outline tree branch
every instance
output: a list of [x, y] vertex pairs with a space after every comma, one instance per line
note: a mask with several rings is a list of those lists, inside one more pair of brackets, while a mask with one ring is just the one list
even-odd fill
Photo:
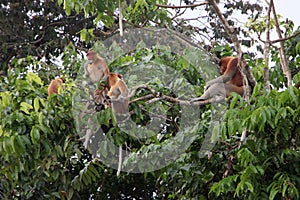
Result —
[[300, 35], [300, 30], [299, 32], [295, 32], [295, 33], [287, 37], [281, 38], [282, 39], [270, 40], [266, 39], [266, 40], [261, 39], [260, 35], [258, 35], [258, 39], [262, 42], [265, 43], [274, 44], [279, 42], [283, 42], [287, 40], [291, 39], [299, 35]]
[[207, 2], [202, 2], [204, 3], [195, 4], [180, 6], [164, 5], [160, 4], [156, 4], [157, 7], [164, 8], [178, 9], [185, 8], [192, 8], [205, 5], [209, 3]]
[[[233, 43], [238, 54], [239, 61], [238, 64], [240, 67], [240, 71], [243, 78], [243, 82], [245, 87], [244, 97], [248, 102], [250, 95], [250, 89], [247, 77], [245, 74], [249, 75], [249, 78], [253, 79], [254, 77], [249, 69], [250, 68], [246, 69], [246, 63], [241, 61], [243, 60], [243, 54], [240, 43], [233, 27], [231, 27], [223, 15], [217, 4], [215, 0], [208, 0], [208, 1], [216, 13], [219, 19], [223, 25], [230, 38]], [[256, 83], [255, 79], [250, 81], [254, 84]]]
[[280, 27], [277, 16], [275, 8], [273, 1], [273, 0], [270, 1], [273, 3], [270, 3], [271, 8], [273, 12], [274, 19], [277, 33], [280, 40], [280, 47], [279, 51], [280, 55], [280, 60], [282, 67], [283, 72], [285, 75], [287, 79], [287, 85], [290, 86], [292, 85], [292, 79], [287, 60], [284, 47], [284, 43], [282, 39], [283, 39], [281, 32]]
[[270, 38], [270, 23], [271, 7], [272, 7], [271, 4], [273, 4], [273, 0], [271, 0], [270, 4], [268, 8], [267, 14], [266, 31], [266, 37], [267, 41], [265, 42], [264, 43], [264, 59], [265, 63], [264, 70], [264, 82], [266, 90], [269, 94], [270, 90], [269, 72], [269, 59], [270, 43], [269, 44]]
[[160, 93], [155, 91], [154, 89], [147, 85], [143, 84], [142, 85], [136, 86], [133, 88], [129, 96], [129, 98], [132, 98], [134, 96], [138, 89], [142, 88], [145, 89], [149, 90], [152, 94], [148, 94], [144, 96], [140, 97], [137, 98], [130, 101], [129, 104], [138, 101], [149, 99], [151, 99], [146, 102], [148, 104], [154, 103], [161, 100], [165, 100], [172, 103], [177, 104], [190, 106], [194, 106], [205, 105], [211, 103], [216, 103], [221, 102], [225, 100], [225, 98], [217, 97], [202, 101], [192, 102], [189, 100], [184, 100], [168, 96], [169, 95], [160, 94]]

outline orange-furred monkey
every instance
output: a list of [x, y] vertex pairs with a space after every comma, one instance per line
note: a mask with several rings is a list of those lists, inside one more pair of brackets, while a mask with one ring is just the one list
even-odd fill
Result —
[[65, 82], [64, 79], [60, 78], [55, 78], [57, 79], [52, 80], [48, 87], [48, 96], [49, 96], [53, 94], [58, 94], [58, 90], [60, 86], [61, 87], [64, 82]]
[[85, 76], [90, 78], [93, 83], [99, 82], [103, 77], [105, 78], [108, 76], [109, 72], [109, 70], [106, 61], [98, 55], [95, 51], [91, 50], [89, 50], [86, 55], [88, 61], [85, 65], [84, 68], [85, 72]]
[[238, 64], [238, 58], [236, 57], [228, 56], [220, 59], [219, 63], [221, 76], [209, 81], [206, 83], [206, 87], [204, 93], [201, 97], [193, 99], [191, 100], [193, 101], [197, 101], [206, 100], [212, 98], [216, 96], [220, 96], [224, 98], [229, 96], [231, 92], [235, 92], [242, 96], [244, 93], [243, 78], [240, 71]]
[[107, 100], [106, 95], [108, 91], [106, 87], [104, 86], [100, 86], [103, 88], [99, 89], [97, 88], [94, 92], [94, 97], [95, 109], [96, 111], [100, 111], [109, 107], [111, 107], [111, 104], [110, 99], [108, 99]]
[[120, 74], [110, 73], [109, 74], [107, 81], [107, 85], [109, 88], [109, 90], [107, 94], [111, 100], [112, 108], [113, 112], [118, 116], [124, 116], [128, 115], [128, 101], [129, 103], [128, 96], [128, 88], [124, 81], [123, 80], [121, 75]]

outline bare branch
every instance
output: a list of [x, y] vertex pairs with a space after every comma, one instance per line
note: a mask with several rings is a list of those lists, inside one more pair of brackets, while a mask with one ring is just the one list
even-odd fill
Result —
[[142, 85], [136, 86], [133, 88], [131, 93], [128, 98], [132, 98], [135, 94], [137, 90], [141, 88], [149, 90], [152, 94], [148, 94], [144, 96], [140, 97], [137, 98], [130, 101], [129, 104], [137, 101], [149, 99], [151, 99], [146, 102], [148, 104], [154, 103], [161, 100], [165, 100], [172, 103], [177, 104], [190, 106], [194, 106], [205, 105], [211, 103], [216, 103], [221, 102], [225, 100], [225, 98], [223, 98], [217, 97], [202, 101], [192, 102], [189, 100], [184, 100], [168, 96], [168, 95], [161, 94], [155, 91], [154, 89], [147, 85], [143, 84]]
[[143, 96], [130, 101], [129, 100], [129, 104], [139, 101], [146, 100], [147, 99], [154, 98], [154, 95], [153, 94], [149, 94], [144, 96]]
[[129, 94], [129, 98], [132, 98], [135, 94], [137, 90], [141, 88], [149, 90], [150, 92], [156, 96], [156, 94], [157, 92], [149, 86], [145, 84], [141, 84], [143, 85], [135, 86], [136, 87], [132, 88], [132, 91], [130, 95]]
[[164, 5], [160, 4], [156, 4], [157, 7], [164, 8], [178, 9], [185, 8], [192, 8], [202, 6], [208, 4], [208, 2], [202, 2], [204, 3], [195, 4], [180, 6]]
[[275, 8], [273, 1], [274, 0], [271, 0], [270, 5], [273, 12], [274, 19], [275, 23], [276, 29], [279, 39], [283, 41], [280, 41], [280, 47], [279, 51], [280, 55], [280, 60], [282, 67], [283, 72], [287, 78], [288, 86], [291, 86], [292, 84], [292, 79], [287, 60], [284, 48], [284, 44], [283, 39], [281, 32], [280, 27], [277, 16]]
[[274, 40], [270, 40], [266, 39], [266, 40], [261, 39], [260, 35], [258, 38], [261, 42], [272, 44], [274, 44], [279, 42], [283, 42], [285, 41], [293, 38], [299, 35], [300, 35], [300, 31], [298, 32], [296, 32], [291, 35], [290, 36], [279, 39]]
[[266, 37], [267, 41], [265, 42], [264, 43], [265, 47], [264, 48], [264, 59], [265, 63], [264, 72], [264, 81], [265, 87], [267, 92], [270, 92], [270, 88], [269, 73], [269, 59], [270, 43], [269, 44], [270, 38], [270, 19], [271, 9], [273, 2], [273, 0], [271, 0], [271, 1], [268, 8], [267, 14], [266, 31]]

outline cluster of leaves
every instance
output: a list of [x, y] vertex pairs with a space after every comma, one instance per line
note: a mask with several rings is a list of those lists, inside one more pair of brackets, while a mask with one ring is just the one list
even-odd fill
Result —
[[72, 103], [69, 98], [70, 94], [68, 91], [62, 96], [58, 96], [48, 99], [45, 98], [46, 92], [46, 88], [40, 78], [30, 71], [29, 73], [16, 75], [11, 74], [6, 78], [1, 80], [1, 86], [7, 89], [3, 92], [1, 92], [0, 107], [1, 112], [0, 141], [1, 178], [0, 191], [1, 198], [10, 199], [20, 198], [33, 199], [42, 197], [47, 198], [60, 197], [62, 198], [73, 195], [73, 190], [69, 186], [77, 170], [83, 167], [86, 160], [89, 160], [89, 155], [85, 153], [81, 145], [77, 142], [71, 113], [67, 112]]
[[56, 58], [61, 54], [70, 41], [80, 45], [80, 43], [77, 38], [79, 37], [78, 33], [84, 28], [93, 26], [92, 18], [86, 19], [82, 13], [75, 14], [71, 16], [67, 16], [63, 8], [57, 4], [57, 2], [51, 0], [35, 1], [27, 1], [9, 0], [1, 2], [0, 18], [1, 33], [0, 37], [1, 43], [1, 50], [0, 55], [1, 61], [0, 68], [6, 73], [7, 70], [12, 58], [23, 58], [29, 55], [36, 57], [45, 59], [47, 64], [52, 63], [51, 59]]
[[[67, 199], [76, 198], [119, 198], [123, 196], [135, 198], [141, 197], [148, 198], [158, 191], [155, 186], [157, 174], [153, 173], [144, 177], [137, 174], [124, 174], [118, 179], [115, 174], [115, 170], [103, 165], [101, 161], [92, 157], [91, 152], [86, 150], [79, 139], [80, 132], [76, 123], [77, 117], [74, 113], [74, 101], [78, 96], [76, 86], [81, 90], [80, 85], [68, 78], [62, 94], [46, 97], [47, 79], [46, 72], [39, 69], [40, 63], [35, 61], [32, 56], [26, 59], [16, 60], [15, 65], [16, 69], [21, 69], [20, 66], [30, 65], [33, 72], [18, 70], [9, 73], [7, 77], [1, 77], [0, 110], [1, 124], [0, 128], [1, 180], [0, 190], [1, 198], [7, 198], [11, 199], [18, 198], [34, 199], [42, 197]], [[183, 72], [179, 65], [186, 65], [182, 76], [188, 78], [195, 75], [198, 80], [201, 75], [189, 73], [197, 70], [183, 59], [169, 52], [155, 49], [151, 50], [142, 48], [134, 54], [124, 56], [112, 62], [110, 67], [119, 66], [113, 70], [125, 74], [124, 79], [128, 81], [128, 85], [134, 85], [140, 83], [136, 76], [128, 77], [124, 71], [133, 70], [143, 70], [143, 68], [156, 66], [161, 70], [156, 70], [157, 74], [151, 75], [161, 77], [167, 69], [167, 64], [176, 71]], [[107, 110], [94, 114], [96, 121], [110, 128], [105, 136], [113, 138], [117, 145], [127, 142], [132, 146], [132, 151], [138, 151], [145, 152], [166, 145], [166, 141], [178, 132], [176, 120], [162, 122], [161, 134], [164, 139], [158, 140], [157, 135], [153, 135], [145, 140], [137, 140], [122, 133], [117, 127], [110, 110]], [[152, 106], [161, 106], [160, 110], [166, 113], [167, 118], [180, 118], [180, 107], [167, 102], [150, 105], [146, 105], [142, 100], [132, 105], [130, 109], [134, 111], [133, 119], [139, 124], [144, 125], [150, 120], [146, 117]], [[172, 95], [172, 88], [164, 88], [167, 79], [149, 79], [149, 83], [154, 89], [167, 95]], [[109, 155], [109, 148], [105, 147], [105, 144], [100, 142], [97, 150], [105, 159], [105, 154]], [[147, 95], [147, 90], [139, 90], [137, 96]], [[178, 81], [176, 88], [188, 83]], [[78, 57], [74, 55], [65, 54], [69, 57]], [[80, 122], [87, 124], [84, 118]], [[145, 106], [143, 111], [139, 105]], [[150, 69], [149, 74], [154, 73]], [[41, 73], [41, 77], [36, 75]], [[82, 79], [77, 77], [77, 81]]]
[[[213, 107], [201, 108], [201, 116], [193, 127], [184, 131], [185, 138], [190, 138], [193, 142], [177, 160], [162, 169], [142, 175], [123, 173], [117, 178], [116, 171], [106, 166], [99, 159], [93, 159], [91, 152], [84, 149], [80, 141], [76, 127], [76, 117], [71, 111], [77, 94], [72, 83], [67, 84], [68, 88], [61, 94], [46, 99], [46, 87], [41, 79], [31, 72], [17, 74], [11, 74], [6, 78], [2, 78], [2, 89], [0, 102], [1, 110], [0, 148], [1, 158], [1, 182], [0, 189], [2, 198], [24, 198], [33, 199], [38, 197], [70, 199], [75, 197], [100, 199], [105, 198], [148, 198], [152, 199], [205, 198], [229, 199], [233, 197], [240, 200], [245, 197], [274, 199], [280, 196], [284, 198], [298, 198], [299, 172], [297, 167], [300, 163], [299, 154], [299, 90], [292, 87], [282, 92], [273, 91], [269, 94], [263, 94], [259, 84], [257, 85], [249, 105], [236, 95], [231, 100], [223, 121], [217, 122], [212, 135], [220, 140], [207, 156], [198, 149], [203, 143], [211, 119], [210, 114]], [[137, 49], [136, 54], [125, 55], [111, 62], [110, 67], [123, 74], [130, 87], [141, 83], [134, 75], [137, 69], [142, 70], [157, 65], [163, 72], [166, 65], [178, 71], [188, 80], [192, 77], [199, 80], [200, 76], [192, 71], [196, 70], [183, 59], [166, 50], [150, 49]], [[161, 122], [161, 131], [145, 140], [138, 140], [119, 131], [112, 119], [111, 110], [106, 110], [95, 114], [95, 119], [101, 124], [109, 127], [108, 136], [118, 145], [127, 142], [133, 152], [141, 154], [163, 148], [173, 148], [172, 139], [181, 137], [178, 131], [179, 120]], [[170, 119], [181, 118], [181, 108], [166, 102], [162, 104], [145, 104], [143, 100], [133, 103], [130, 108], [134, 113], [132, 117], [136, 123], [145, 126], [149, 122], [148, 113], [154, 107], [161, 107], [160, 111], [165, 111]], [[166, 95], [171, 95], [169, 88], [165, 88], [165, 83], [159, 70], [152, 70], [147, 84]], [[109, 154], [110, 148], [100, 141], [99, 145], [95, 151], [105, 158]], [[131, 163], [141, 170], [147, 166], [139, 165], [138, 157], [133, 156], [124, 162], [125, 166]], [[239, 143], [241, 133], [246, 128], [248, 133], [245, 142]], [[147, 95], [149, 91], [141, 89], [136, 93], [136, 97]], [[155, 77], [162, 77], [154, 80], [150, 77], [152, 72]], [[191, 84], [200, 84], [191, 80]], [[87, 123], [83, 118], [82, 123]]]
[[[300, 173], [299, 169], [300, 159], [299, 149], [300, 141], [300, 111], [299, 107], [300, 91], [293, 86], [282, 92], [273, 91], [269, 94], [262, 94], [259, 84], [256, 88], [252, 97], [252, 102], [249, 106], [239, 95], [234, 95], [223, 120], [214, 128], [215, 134], [219, 134], [219, 142], [207, 157], [203, 157], [196, 143], [190, 147], [190, 151], [166, 169], [160, 178], [160, 187], [163, 192], [162, 198], [167, 196], [169, 199], [192, 198], [205, 199], [209, 198], [216, 199], [243, 199], [247, 198], [254, 199], [299, 199]], [[247, 134], [246, 140], [240, 143], [242, 133], [246, 128]]]
[[[274, 199], [277, 195], [287, 199], [295, 199], [299, 198], [299, 187], [300, 181], [298, 177], [300, 172], [297, 166], [300, 162], [299, 145], [300, 127], [299, 90], [293, 87], [281, 92], [272, 91], [271, 93], [261, 96], [260, 85], [257, 85], [251, 98], [253, 103], [248, 105], [241, 99], [237, 96], [233, 99], [230, 105], [230, 110], [226, 113], [225, 120], [220, 126], [221, 137], [223, 141], [227, 141], [230, 149], [228, 155], [234, 155], [234, 163], [232, 167], [232, 175], [225, 178], [221, 181], [214, 184], [211, 190], [218, 196], [224, 195], [224, 187], [228, 193], [237, 197], [265, 198]], [[239, 148], [231, 148], [235, 145], [233, 138], [237, 137], [236, 133], [242, 133], [242, 128], [247, 128], [248, 135], [245, 143]]]
[[[125, 135], [116, 125], [111, 110], [107, 110], [94, 114], [92, 120], [107, 130], [105, 137], [110, 138], [117, 145], [128, 143], [133, 153], [131, 158], [125, 158], [123, 168], [140, 171], [149, 166], [141, 165], [138, 154], [150, 159], [150, 153], [160, 149], [166, 149], [179, 154], [178, 159], [161, 169], [141, 174], [123, 173], [117, 178], [116, 171], [91, 155], [97, 153], [103, 158], [109, 157], [113, 151], [101, 137], [95, 148], [87, 152], [78, 136], [82, 136], [81, 130], [86, 130], [89, 118], [78, 119], [79, 115], [74, 115], [74, 100], [78, 100], [78, 109], [84, 108], [81, 97], [83, 91], [77, 81], [73, 83], [72, 79], [81, 80], [77, 74], [82, 74], [80, 55], [72, 44], [68, 45], [71, 40], [78, 46], [77, 33], [81, 33], [81, 39], [88, 41], [100, 31], [92, 28], [93, 23], [104, 24], [101, 31], [108, 28], [118, 30], [115, 11], [119, 8], [119, 1], [84, 1], [68, 0], [63, 2], [43, 1], [3, 2], [1, 11], [3, 27], [8, 27], [1, 36], [2, 46], [1, 55], [3, 67], [12, 66], [7, 77], [0, 76], [0, 179], [0, 199], [35, 199], [39, 198], [82, 199], [254, 199], [298, 199], [300, 185], [299, 174], [300, 112], [299, 105], [300, 93], [293, 86], [282, 91], [264, 92], [260, 83], [256, 87], [249, 104], [235, 94], [227, 106], [228, 110], [217, 114], [225, 116], [218, 122], [211, 121], [211, 114], [215, 113], [212, 105], [201, 107], [189, 116], [197, 121], [192, 126], [181, 130], [184, 106], [172, 104], [164, 99], [147, 105], [147, 99], [132, 103], [129, 109], [133, 112], [132, 120], [140, 126], [146, 126], [151, 122], [150, 114], [155, 106], [159, 112], [164, 112], [166, 120], [160, 120], [158, 132], [145, 132], [151, 136], [141, 140], [131, 136], [137, 133], [135, 129]], [[147, 84], [159, 93], [174, 97], [187, 99], [192, 97], [176, 89], [181, 88], [195, 90], [195, 96], [201, 95], [204, 82], [198, 72], [200, 68], [208, 67], [205, 63], [195, 67], [188, 59], [198, 59], [202, 57], [186, 51], [184, 55], [176, 55], [168, 50], [140, 48], [125, 55], [115, 46], [112, 50], [113, 58], [109, 63], [112, 71], [121, 73], [130, 88], [140, 84]], [[156, 7], [156, 3], [166, 4], [166, 1], [139, 0], [131, 2], [122, 1], [124, 21], [140, 26], [155, 24], [163, 25], [171, 22], [167, 11]], [[232, 19], [233, 14], [232, 9], [238, 9], [256, 19], [262, 9], [258, 4], [251, 5], [247, 2], [238, 2], [228, 1], [224, 14], [227, 19]], [[61, 94], [46, 99], [46, 82], [57, 75], [64, 75], [67, 79], [66, 90]], [[287, 41], [286, 45], [288, 58], [296, 75], [299, 64], [299, 37]], [[275, 47], [271, 53], [276, 66], [270, 73], [270, 79], [275, 88], [284, 88], [284, 78], [279, 67], [278, 52]], [[212, 11], [207, 8], [214, 40], [221, 44], [229, 40], [222, 34], [220, 25]], [[249, 59], [249, 64], [253, 69], [258, 82], [262, 82], [263, 60], [254, 62]], [[218, 142], [210, 152], [201, 150], [209, 130], [213, 140]], [[62, 59], [64, 68], [49, 65], [50, 57], [59, 55], [65, 49]], [[221, 45], [214, 49], [217, 55], [231, 55], [230, 45]], [[182, 154], [176, 147], [173, 142], [192, 142]], [[136, 98], [150, 94], [149, 90], [141, 89], [136, 92]], [[293, 23], [284, 23], [287, 35], [293, 31]], [[243, 130], [247, 130], [247, 136], [244, 142], [240, 143]], [[175, 78], [170, 80], [164, 75], [169, 73]], [[247, 36], [249, 30], [237, 30]], [[156, 164], [162, 160], [152, 158], [153, 163]], [[199, 32], [208, 33], [206, 26]], [[213, 130], [208, 129], [210, 123], [215, 125]], [[46, 64], [40, 60], [46, 55]], [[244, 45], [249, 46], [249, 41], [244, 41]], [[300, 80], [297, 74], [293, 80]], [[195, 1], [184, 1], [190, 4]], [[107, 50], [97, 49], [102, 52]]]

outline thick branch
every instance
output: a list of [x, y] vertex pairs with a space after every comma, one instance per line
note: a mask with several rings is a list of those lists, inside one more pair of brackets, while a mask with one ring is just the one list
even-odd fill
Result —
[[[277, 16], [275, 8], [274, 3], [270, 4], [271, 7], [273, 12], [275, 24], [277, 33], [280, 40], [283, 40], [281, 41], [280, 42], [280, 47], [279, 51], [280, 55], [280, 60], [282, 67], [283, 72], [287, 78], [288, 86], [291, 86], [292, 84], [292, 79], [288, 64], [285, 52], [283, 38], [281, 32], [280, 27]], [[273, 0], [270, 1], [273, 2]]]
[[205, 105], [211, 103], [216, 103], [221, 102], [225, 100], [224, 98], [213, 98], [206, 100], [202, 101], [192, 102], [189, 100], [184, 100], [168, 96], [168, 95], [161, 94], [155, 91], [154, 89], [147, 85], [143, 84], [142, 85], [136, 86], [133, 88], [129, 96], [129, 98], [132, 98], [135, 94], [137, 91], [137, 90], [141, 88], [149, 90], [152, 93], [141, 97], [139, 97], [130, 101], [129, 104], [138, 101], [149, 99], [151, 99], [146, 102], [148, 104], [154, 103], [161, 100], [165, 100], [169, 102], [182, 105], [193, 106]]
[[120, 36], [123, 37], [123, 23], [122, 18], [123, 20], [122, 12], [123, 8], [122, 10], [121, 0], [119, 0], [119, 24]]
[[266, 36], [267, 42], [264, 43], [264, 59], [265, 63], [264, 70], [264, 81], [265, 87], [267, 92], [270, 92], [270, 88], [269, 73], [269, 59], [270, 43], [269, 44], [270, 38], [270, 19], [271, 9], [273, 2], [273, 0], [271, 0], [268, 9], [267, 14], [266, 31]]
[[241, 48], [240, 43], [236, 34], [235, 33], [235, 29], [229, 25], [229, 24], [223, 15], [217, 4], [214, 0], [208, 0], [210, 4], [211, 5], [218, 16], [219, 19], [223, 25], [226, 31], [229, 35], [231, 39], [232, 43], [233, 42], [238, 53], [242, 52]]

